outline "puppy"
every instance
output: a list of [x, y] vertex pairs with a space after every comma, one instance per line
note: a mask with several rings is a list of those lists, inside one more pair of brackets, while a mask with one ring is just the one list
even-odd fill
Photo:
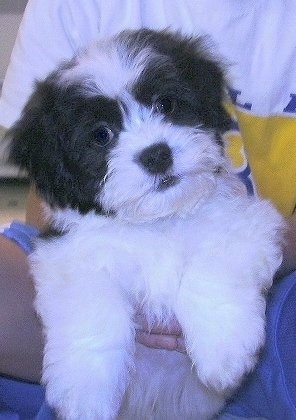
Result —
[[[25, 169], [47, 203], [52, 228], [37, 240], [31, 263], [36, 286], [36, 308], [44, 326], [45, 342], [43, 376], [48, 401], [62, 419], [208, 419], [217, 414], [232, 391], [239, 386], [244, 376], [254, 368], [259, 350], [264, 342], [265, 312], [265, 294], [281, 261], [281, 245], [282, 219], [269, 202], [247, 195], [241, 181], [233, 174], [224, 150], [222, 135], [231, 122], [224, 108], [225, 79], [223, 68], [207, 49], [203, 39], [186, 37], [178, 33], [143, 29], [124, 31], [109, 39], [100, 40], [65, 63], [37, 85], [20, 119], [10, 131], [10, 161]], [[187, 354], [149, 349], [135, 342], [135, 313], [140, 307], [151, 325], [168, 323], [176, 316], [184, 332]]]

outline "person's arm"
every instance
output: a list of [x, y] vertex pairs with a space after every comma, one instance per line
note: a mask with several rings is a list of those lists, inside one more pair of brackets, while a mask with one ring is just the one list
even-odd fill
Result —
[[40, 380], [41, 374], [43, 343], [42, 329], [33, 307], [34, 289], [32, 280], [29, 274], [29, 269], [26, 255], [22, 249], [15, 243], [4, 236], [0, 235], [0, 290], [1, 288], [0, 300], [0, 374], [35, 382]]
[[38, 194], [34, 186], [32, 184], [31, 186], [28, 195], [26, 203], [26, 215], [25, 219], [28, 224], [38, 227], [40, 230], [44, 230], [47, 226], [47, 222], [44, 215], [43, 204], [42, 200]]

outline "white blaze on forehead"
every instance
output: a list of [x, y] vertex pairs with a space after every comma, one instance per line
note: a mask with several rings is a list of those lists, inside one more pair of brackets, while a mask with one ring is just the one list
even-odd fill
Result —
[[131, 52], [121, 43], [116, 42], [116, 39], [100, 40], [93, 44], [86, 50], [82, 51], [77, 55], [74, 66], [63, 71], [61, 75], [61, 83], [81, 82], [95, 94], [103, 94], [111, 98], [116, 98], [122, 95], [125, 90], [130, 86], [134, 84], [141, 74], [147, 63], [152, 59], [155, 54], [151, 49], [145, 48], [137, 54]]

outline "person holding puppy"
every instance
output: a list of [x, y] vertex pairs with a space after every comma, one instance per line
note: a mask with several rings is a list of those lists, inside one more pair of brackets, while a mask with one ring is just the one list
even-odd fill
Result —
[[[282, 37], [282, 43], [289, 46], [288, 35], [279, 34], [278, 28], [284, 18], [286, 26], [292, 28], [291, 17], [296, 8], [290, 1], [288, 5], [253, 4], [229, 0], [219, 5], [219, 1], [211, 0], [213, 10], [209, 16], [209, 1], [198, 2], [186, 1], [173, 3], [164, 1], [109, 1], [108, 5], [100, 1], [71, 2], [58, 0], [44, 1], [31, 0], [28, 5], [21, 26], [3, 88], [0, 106], [0, 123], [8, 129], [18, 117], [32, 90], [35, 79], [42, 79], [61, 61], [71, 57], [77, 48], [82, 48], [100, 36], [107, 36], [129, 27], [171, 28], [194, 34], [209, 33], [228, 63], [233, 86], [230, 94], [235, 105], [233, 109], [237, 122], [230, 135], [231, 141], [230, 154], [234, 154], [234, 165], [236, 170], [245, 177], [246, 185], [252, 188], [252, 181], [246, 156], [241, 147], [242, 139], [246, 148], [257, 191], [272, 200], [287, 218], [288, 229], [283, 263], [270, 300], [267, 330], [267, 344], [259, 365], [228, 408], [227, 412], [241, 417], [292, 418], [296, 415], [292, 389], [294, 384], [292, 351], [286, 347], [296, 341], [296, 336], [291, 325], [296, 314], [292, 310], [296, 278], [293, 271], [296, 267], [296, 218], [293, 214], [296, 200], [292, 182], [296, 174], [293, 159], [293, 128], [295, 124], [295, 87], [286, 75], [287, 63], [291, 69], [296, 56], [288, 49], [282, 52], [276, 71], [272, 71], [275, 41]], [[0, 371], [4, 375], [31, 381], [39, 381], [40, 377], [43, 341], [39, 323], [35, 316], [32, 304], [34, 293], [28, 270], [26, 255], [30, 250], [32, 239], [45, 224], [39, 199], [32, 185], [28, 201], [26, 224], [14, 223], [0, 236], [1, 286], [2, 291], [0, 309]], [[168, 331], [155, 331], [151, 334], [145, 332], [145, 320], [137, 339], [149, 346], [184, 351], [180, 328], [176, 324]], [[256, 26], [253, 22], [259, 22], [263, 13], [269, 13], [273, 24], [267, 35], [264, 22]], [[0, 406], [10, 405], [5, 399], [8, 395], [0, 396]], [[4, 386], [13, 387], [13, 381], [8, 382], [3, 379]], [[284, 74], [287, 79], [286, 84], [280, 85]], [[271, 95], [278, 89], [278, 99]], [[115, 12], [120, 4], [120, 14]]]

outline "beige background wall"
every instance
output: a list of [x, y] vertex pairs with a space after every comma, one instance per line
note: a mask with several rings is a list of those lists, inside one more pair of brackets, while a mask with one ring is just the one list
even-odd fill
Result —
[[11, 52], [15, 39], [18, 28], [27, 0], [0, 0], [0, 81], [3, 80], [8, 63]]
[[[18, 29], [27, 0], [0, 0], [0, 89], [8, 64]], [[1, 144], [1, 139], [3, 136], [3, 132], [0, 126], [0, 178], [8, 176], [9, 177], [16, 175], [16, 171], [3, 162], [3, 144]]]

